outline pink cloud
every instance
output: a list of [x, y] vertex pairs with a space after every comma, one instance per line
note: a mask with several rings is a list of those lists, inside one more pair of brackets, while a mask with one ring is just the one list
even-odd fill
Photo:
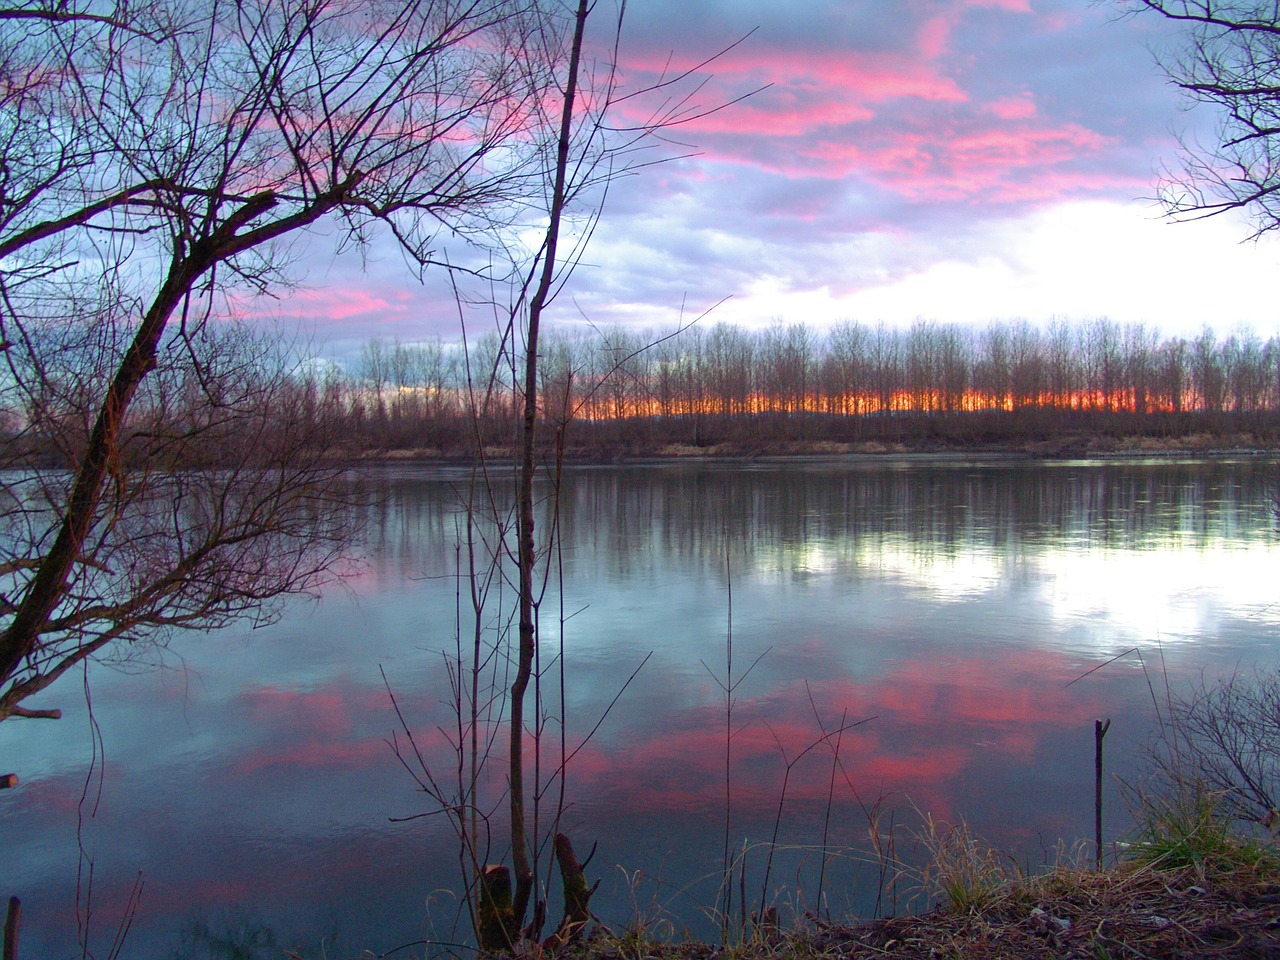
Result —
[[1029, 14], [1033, 13], [1029, 0], [964, 0], [965, 5], [969, 7], [980, 8], [999, 9], [1014, 13], [1022, 13]]
[[[715, 67], [715, 90], [740, 91], [769, 86], [732, 109], [717, 111], [688, 125], [701, 133], [726, 133], [755, 136], [800, 136], [822, 127], [864, 121], [876, 116], [872, 105], [908, 98], [931, 102], [963, 102], [967, 97], [957, 83], [918, 58], [884, 53], [812, 52], [802, 56], [774, 51], [734, 52]], [[669, 64], [655, 60], [629, 60], [626, 67], [636, 85], [653, 82]], [[649, 116], [645, 104], [629, 104], [634, 121]]]
[[953, 24], [950, 18], [946, 16], [937, 16], [924, 21], [917, 32], [917, 41], [919, 50], [922, 56], [930, 60], [936, 59], [942, 56], [947, 50]]
[[1025, 125], [978, 128], [962, 132], [902, 133], [877, 146], [848, 141], [815, 143], [801, 152], [809, 172], [835, 177], [862, 175], [914, 202], [973, 200], [997, 202], [1055, 199], [1079, 189], [1113, 189], [1124, 175], [1083, 174], [1070, 166], [1083, 158], [1102, 154], [1112, 143], [1108, 138], [1072, 122], [1058, 127]]
[[[746, 45], [730, 52], [713, 70], [716, 89], [737, 90], [768, 83], [773, 85], [743, 103], [701, 119], [689, 125], [706, 158], [791, 178], [861, 179], [912, 203], [1040, 204], [1083, 193], [1142, 190], [1127, 165], [1111, 166], [1115, 173], [1106, 176], [1102, 163], [1119, 142], [1075, 120], [1043, 118], [1034, 93], [1024, 87], [974, 104], [958, 78], [948, 74], [948, 46], [967, 6], [1027, 15], [1032, 12], [1026, 0], [985, 0], [948, 6], [914, 26], [907, 50], [793, 51]], [[656, 73], [670, 64], [655, 57], [633, 60], [628, 67]], [[796, 198], [786, 197], [786, 216], [799, 219]]]
[[831, 99], [817, 103], [811, 96], [807, 101], [793, 91], [773, 90], [772, 103], [766, 104], [749, 101], [732, 111], [723, 111], [697, 121], [696, 127], [699, 132], [728, 134], [755, 137], [802, 137], [824, 127], [844, 125], [872, 120], [876, 115], [872, 109], [851, 100]]
[[1002, 167], [1050, 164], [1078, 158], [1082, 153], [1100, 151], [1108, 144], [1108, 139], [1077, 124], [1069, 123], [1057, 128], [1022, 128], [1016, 129], [994, 128], [956, 136], [944, 144], [949, 155], [960, 165], [998, 166]]
[[290, 311], [296, 313], [304, 313], [330, 320], [341, 320], [374, 314], [398, 313], [403, 311], [412, 299], [407, 293], [399, 292], [388, 297], [374, 290], [357, 287], [343, 288], [339, 287], [303, 288], [294, 297], [306, 305], [305, 309]]
[[259, 319], [270, 321], [286, 318], [330, 323], [356, 319], [384, 319], [403, 316], [413, 310], [414, 296], [410, 289], [410, 276], [406, 273], [404, 285], [399, 289], [388, 291], [368, 282], [365, 286], [304, 286], [279, 299], [258, 297], [246, 292], [230, 291], [225, 298], [228, 316], [232, 319], [244, 321]]
[[986, 109], [1001, 120], [1012, 121], [1030, 119], [1036, 115], [1037, 109], [1034, 99], [1030, 94], [1021, 94], [998, 99], [987, 105]]

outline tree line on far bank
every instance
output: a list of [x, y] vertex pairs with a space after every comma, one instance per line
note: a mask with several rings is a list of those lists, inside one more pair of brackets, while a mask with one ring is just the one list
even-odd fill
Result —
[[[1035, 325], [1025, 321], [995, 322], [975, 328], [922, 320], [906, 328], [843, 321], [823, 333], [800, 322], [750, 330], [724, 323], [664, 333], [627, 330], [549, 331], [540, 343], [540, 405], [546, 446], [561, 443], [572, 452], [641, 452], [672, 444], [695, 446], [876, 441], [970, 444], [1050, 441], [1072, 435], [1176, 437], [1249, 433], [1257, 443], [1280, 442], [1280, 334], [1266, 340], [1244, 328], [1221, 337], [1207, 327], [1194, 337], [1162, 337], [1152, 326], [1095, 319]], [[465, 458], [481, 447], [509, 449], [523, 403], [518, 352], [494, 336], [464, 346], [437, 339], [410, 343], [368, 339], [351, 366], [286, 356], [278, 344], [241, 335], [218, 338], [210, 352], [235, 357], [237, 414], [215, 419], [224, 443], [233, 443], [246, 396], [269, 398], [274, 411], [251, 419], [256, 437], [273, 418], [295, 447], [303, 435], [338, 456], [420, 451]], [[68, 423], [84, 421], [77, 388], [40, 396], [40, 409], [0, 411], [12, 461], [35, 457], [45, 462], [74, 456]], [[206, 390], [207, 368], [199, 364], [162, 382], [165, 388], [145, 393], [132, 417], [136, 441], [122, 450], [152, 451], [158, 437], [190, 433], [181, 397]], [[75, 369], [66, 380], [79, 384], [88, 374]]]
[[[921, 320], [906, 328], [843, 321], [823, 333], [801, 322], [752, 331], [724, 323], [669, 334], [618, 329], [550, 333], [541, 344], [541, 414], [575, 448], [769, 441], [940, 439], [958, 442], [1042, 438], [1073, 431], [1162, 436], [1246, 430], [1267, 441], [1280, 423], [1280, 335], [1265, 339], [1245, 328], [1221, 337], [1206, 326], [1196, 337], [1162, 337], [1153, 326], [1101, 320], [1056, 320], [1043, 327], [1025, 321], [997, 322], [975, 328]], [[305, 382], [306, 403], [341, 423], [347, 442], [364, 450], [432, 449], [460, 454], [477, 441], [501, 447], [522, 397], [513, 359], [495, 337], [471, 346], [470, 352], [439, 340], [417, 343], [366, 341], [352, 370], [333, 367]]]

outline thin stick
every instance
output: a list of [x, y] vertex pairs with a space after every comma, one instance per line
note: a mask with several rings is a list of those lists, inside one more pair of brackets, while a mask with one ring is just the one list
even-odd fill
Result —
[[1103, 845], [1102, 806], [1103, 762], [1103, 740], [1111, 724], [1109, 717], [1105, 722], [1101, 719], [1095, 720], [1095, 823], [1096, 867], [1101, 871]]
[[1141, 653], [1136, 646], [1128, 649], [1100, 664], [1099, 664], [1065, 684], [1064, 689], [1071, 686], [1101, 669], [1132, 653]]
[[733, 694], [733, 631], [731, 558], [726, 541], [725, 560], [727, 597], [725, 713], [725, 810], [722, 876], [725, 889], [725, 900], [722, 916], [722, 944], [727, 942], [728, 926], [732, 905], [732, 894], [730, 844], [732, 804], [732, 778], [731, 757]]
[[773, 736], [785, 763], [784, 775], [776, 809], [772, 836], [768, 849], [761, 891], [759, 918], [763, 921], [767, 904], [768, 884], [770, 879], [774, 852], [777, 848], [781, 822], [791, 773], [795, 766], [808, 754], [821, 744], [830, 744], [832, 738], [842, 735], [844, 731], [857, 727], [876, 718], [870, 717], [852, 723], [844, 722], [835, 730], [828, 732], [824, 730], [821, 736], [809, 744], [794, 757], [788, 760], [783, 743], [771, 726], [766, 725]]
[[[840, 764], [840, 750], [842, 735], [838, 735], [834, 745], [828, 795], [825, 808], [821, 847], [822, 855], [815, 910], [821, 915], [825, 884], [825, 880], [829, 857], [829, 841], [830, 825], [834, 796], [834, 789]], [[841, 728], [847, 723], [847, 708], [841, 714]], [[811, 705], [814, 703], [810, 694]]]

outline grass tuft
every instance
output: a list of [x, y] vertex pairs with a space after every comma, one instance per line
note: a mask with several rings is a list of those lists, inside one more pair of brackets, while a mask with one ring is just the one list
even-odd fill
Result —
[[1130, 858], [1140, 863], [1155, 864], [1167, 869], [1191, 868], [1203, 877], [1256, 871], [1275, 872], [1280, 870], [1280, 856], [1272, 839], [1243, 830], [1226, 814], [1221, 793], [1207, 789], [1202, 783], [1180, 784], [1177, 789], [1156, 797], [1144, 796], [1138, 814], [1138, 827], [1129, 852]]
[[975, 914], [983, 912], [997, 902], [1011, 884], [1021, 879], [1021, 873], [1008, 855], [992, 848], [964, 823], [950, 824], [926, 814], [924, 827], [917, 837], [929, 853], [928, 861], [921, 871], [920, 890], [931, 900], [959, 914]]

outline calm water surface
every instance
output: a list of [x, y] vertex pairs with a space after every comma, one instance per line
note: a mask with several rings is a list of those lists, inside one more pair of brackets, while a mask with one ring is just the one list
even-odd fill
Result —
[[[724, 681], [730, 629], [736, 682], [730, 835], [735, 851], [747, 846], [747, 890], [759, 898], [768, 841], [779, 830], [769, 896], [785, 906], [816, 903], [824, 828], [830, 849], [866, 850], [868, 810], [878, 804], [907, 851], [921, 811], [950, 822], [960, 818], [1030, 867], [1043, 862], [1057, 842], [1092, 835], [1093, 719], [1109, 717], [1108, 765], [1130, 778], [1154, 720], [1151, 685], [1182, 687], [1200, 676], [1275, 665], [1280, 606], [1274, 579], [1280, 547], [1265, 491], [1270, 464], [1242, 462], [850, 462], [578, 468], [567, 474], [561, 508], [563, 590], [544, 601], [543, 632], [550, 645], [563, 636], [570, 744], [579, 744], [647, 654], [648, 661], [570, 768], [567, 825], [581, 851], [599, 842], [589, 873], [603, 879], [593, 906], [616, 925], [638, 914], [708, 937], [725, 835]], [[441, 818], [395, 821], [430, 809], [386, 743], [398, 726], [382, 677], [384, 671], [427, 757], [447, 760], [449, 676], [441, 653], [455, 644], [459, 473], [399, 467], [371, 474], [383, 502], [368, 515], [368, 560], [316, 603], [295, 602], [273, 627], [180, 637], [148, 670], [91, 669], [92, 717], [76, 681], [65, 681], [38, 705], [64, 707], [62, 722], [14, 721], [0, 725], [0, 772], [18, 771], [24, 784], [0, 795], [0, 894], [24, 899], [23, 955], [78, 957], [76, 891], [80, 847], [93, 861], [92, 885], [80, 877], [91, 947], [104, 956], [138, 874], [145, 885], [125, 955], [166, 956], [202, 925], [221, 932], [267, 931], [310, 956], [382, 952], [425, 937], [456, 938], [456, 856]], [[831, 860], [821, 890], [831, 910], [876, 908], [875, 869], [850, 856]], [[1108, 836], [1121, 837], [1129, 820], [1114, 784], [1105, 797]], [[803, 750], [842, 720], [864, 722], [841, 735], [835, 777], [831, 749]], [[1137, 648], [1076, 683], [1089, 669]]]

